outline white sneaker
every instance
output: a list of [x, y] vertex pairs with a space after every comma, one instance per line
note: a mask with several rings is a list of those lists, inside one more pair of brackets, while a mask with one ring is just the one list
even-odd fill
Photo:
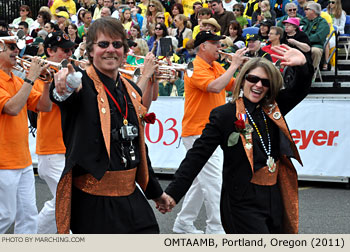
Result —
[[185, 234], [202, 234], [205, 233], [201, 230], [199, 230], [193, 225], [181, 225], [180, 223], [176, 222], [175, 222], [173, 227], [173, 231], [174, 233]]

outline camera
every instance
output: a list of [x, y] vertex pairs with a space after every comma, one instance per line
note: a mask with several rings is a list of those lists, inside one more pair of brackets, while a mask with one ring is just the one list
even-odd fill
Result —
[[124, 140], [132, 140], [136, 137], [138, 136], [138, 128], [136, 126], [132, 125], [125, 125], [121, 127], [120, 131], [121, 135]]

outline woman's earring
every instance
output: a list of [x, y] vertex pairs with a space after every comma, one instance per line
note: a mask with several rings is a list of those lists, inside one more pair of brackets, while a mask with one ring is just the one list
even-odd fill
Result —
[[240, 89], [239, 96], [239, 97], [243, 97], [244, 91], [243, 93], [243, 89]]

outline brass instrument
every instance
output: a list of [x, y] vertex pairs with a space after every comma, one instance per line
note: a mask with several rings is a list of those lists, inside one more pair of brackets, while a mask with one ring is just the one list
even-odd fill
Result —
[[118, 71], [119, 72], [126, 75], [130, 76], [133, 82], [137, 83], [139, 79], [139, 78], [141, 75], [141, 70], [140, 68], [136, 68], [133, 72], [133, 70], [128, 70], [123, 68], [119, 68]]
[[[187, 64], [183, 64], [171, 63], [171, 65], [170, 66], [168, 62], [162, 60], [156, 59], [155, 61], [158, 66], [158, 70], [154, 77], [157, 79], [172, 79], [176, 78], [176, 71], [181, 71], [186, 72], [186, 74], [190, 77], [192, 76], [193, 72], [193, 64], [194, 63], [190, 62]], [[145, 59], [145, 56], [143, 56], [132, 54], [127, 54], [136, 58]], [[144, 66], [143, 64], [139, 64], [135, 66], [142, 69]]]
[[6, 43], [16, 43], [17, 46], [20, 50], [24, 48], [26, 44], [25, 37], [25, 32], [22, 30], [18, 30], [17, 34], [14, 36], [8, 36], [0, 37], [0, 52], [2, 52], [6, 50]]
[[[42, 60], [44, 64], [48, 64], [49, 66], [48, 68], [44, 69], [42, 73], [40, 74], [39, 79], [43, 80], [45, 82], [51, 82], [53, 78], [53, 74], [57, 72], [62, 68], [67, 66], [69, 61], [65, 59], [59, 63], [46, 60]], [[31, 61], [34, 57], [35, 56], [25, 55], [21, 58], [17, 56], [16, 55], [16, 59], [17, 65], [13, 67], [13, 69], [22, 72], [28, 73], [31, 63]]]

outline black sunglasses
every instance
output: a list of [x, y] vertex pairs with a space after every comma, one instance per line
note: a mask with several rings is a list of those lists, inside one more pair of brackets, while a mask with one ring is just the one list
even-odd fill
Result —
[[97, 44], [99, 47], [104, 49], [109, 47], [110, 43], [112, 43], [113, 47], [116, 49], [118, 49], [122, 47], [123, 46], [123, 42], [119, 41], [115, 41], [111, 42], [107, 41], [101, 41], [93, 44]]
[[134, 2], [127, 2], [127, 4], [134, 4]]
[[330, 4], [335, 4], [335, 1], [329, 1]]
[[255, 84], [259, 82], [260, 80], [262, 84], [265, 87], [270, 87], [270, 83], [269, 79], [263, 79], [257, 76], [250, 74], [246, 74], [245, 77], [246, 80], [250, 82]]
[[234, 12], [235, 11], [240, 11], [240, 9], [233, 9], [232, 11]]
[[155, 7], [155, 5], [151, 4], [150, 3], [149, 7]]
[[164, 19], [165, 21], [165, 17], [156, 17], [159, 19]]
[[64, 53], [74, 52], [76, 50], [73, 48], [67, 48], [63, 49], [63, 48], [61, 49], [65, 52]]
[[8, 49], [11, 49], [9, 50], [13, 51], [17, 48], [18, 49], [17, 45], [14, 43], [9, 43], [11, 44], [6, 44]]
[[297, 10], [296, 8], [292, 9], [287, 10], [291, 12], [293, 11], [293, 12]]

